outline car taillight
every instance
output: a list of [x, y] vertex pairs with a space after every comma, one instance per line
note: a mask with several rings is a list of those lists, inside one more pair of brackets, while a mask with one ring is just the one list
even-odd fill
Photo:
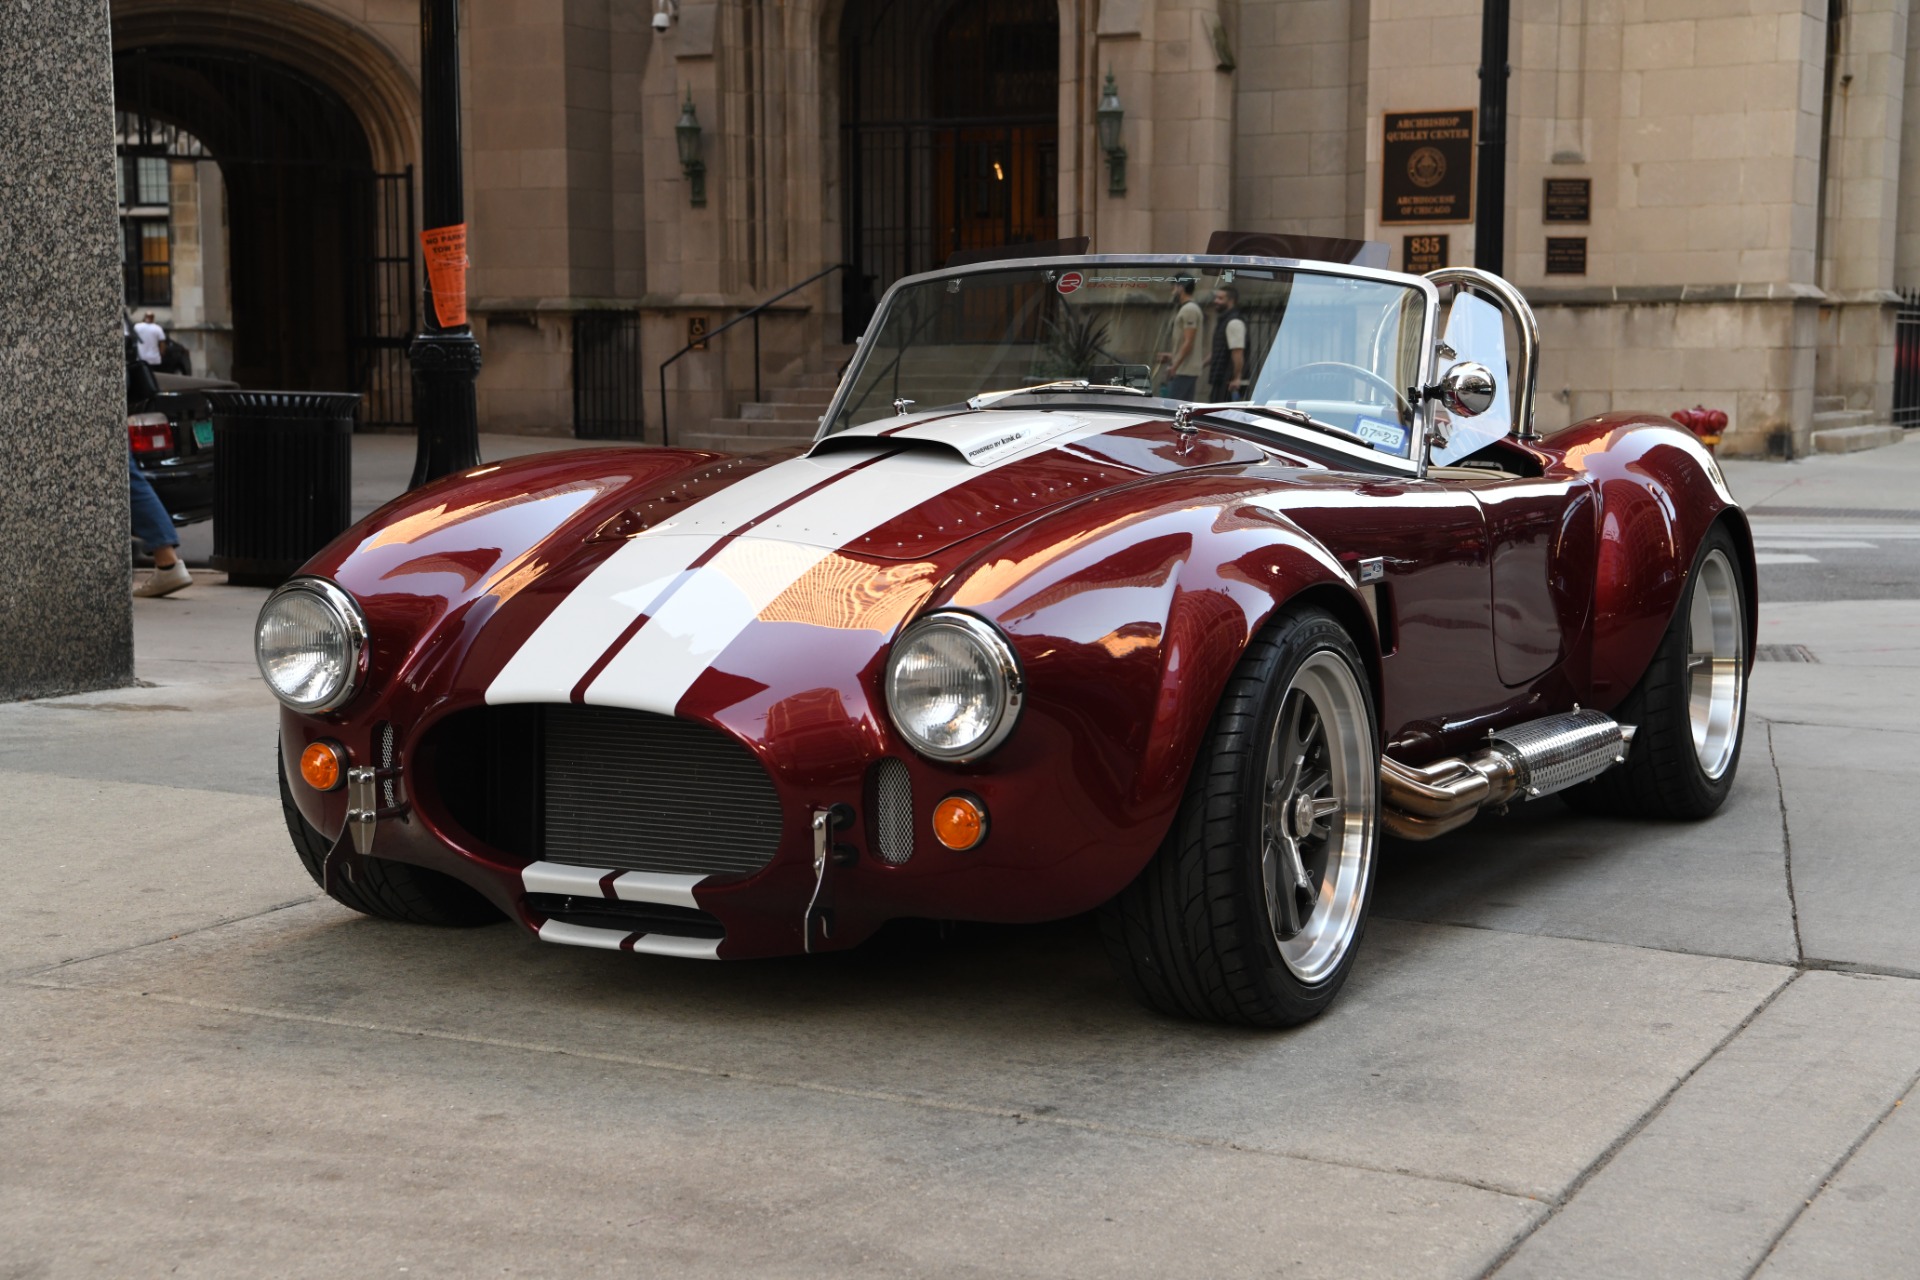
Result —
[[143, 413], [128, 415], [127, 424], [132, 451], [137, 455], [164, 453], [171, 452], [174, 448], [172, 426], [166, 415], [161, 413]]

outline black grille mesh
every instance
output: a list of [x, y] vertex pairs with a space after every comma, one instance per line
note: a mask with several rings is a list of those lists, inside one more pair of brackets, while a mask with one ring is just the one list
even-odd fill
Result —
[[902, 762], [892, 757], [879, 762], [876, 773], [876, 803], [875, 807], [878, 854], [887, 863], [897, 865], [906, 863], [914, 852], [914, 826], [910, 773]]
[[542, 707], [545, 794], [543, 829], [545, 858], [572, 865], [685, 874], [747, 874], [765, 867], [777, 850], [781, 825], [780, 804], [770, 779], [750, 750], [717, 730], [697, 723], [641, 711], [568, 705]]

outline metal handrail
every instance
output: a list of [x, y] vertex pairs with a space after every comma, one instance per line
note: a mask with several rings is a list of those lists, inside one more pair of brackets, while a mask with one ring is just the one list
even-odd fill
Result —
[[[853, 263], [836, 263], [828, 266], [746, 310], [702, 336], [698, 343], [703, 345], [744, 321], [752, 320], [754, 336], [754, 385], [755, 401], [760, 400], [762, 394], [759, 316], [775, 304], [833, 272], [853, 270]], [[659, 365], [662, 447], [670, 445], [667, 389], [665, 379], [667, 368], [683, 356], [696, 349], [696, 343], [690, 341]]]

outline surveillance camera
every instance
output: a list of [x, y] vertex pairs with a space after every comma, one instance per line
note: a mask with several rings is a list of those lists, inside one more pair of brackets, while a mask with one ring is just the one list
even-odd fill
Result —
[[655, 31], [665, 33], [669, 28], [671, 20], [669, 13], [663, 9], [655, 12], [652, 16], [652, 26]]

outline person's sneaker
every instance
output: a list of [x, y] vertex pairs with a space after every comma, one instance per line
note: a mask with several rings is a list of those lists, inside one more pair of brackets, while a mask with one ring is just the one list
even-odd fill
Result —
[[157, 568], [132, 590], [135, 597], [156, 597], [168, 595], [191, 585], [192, 575], [182, 560], [176, 560], [174, 564], [163, 569]]

